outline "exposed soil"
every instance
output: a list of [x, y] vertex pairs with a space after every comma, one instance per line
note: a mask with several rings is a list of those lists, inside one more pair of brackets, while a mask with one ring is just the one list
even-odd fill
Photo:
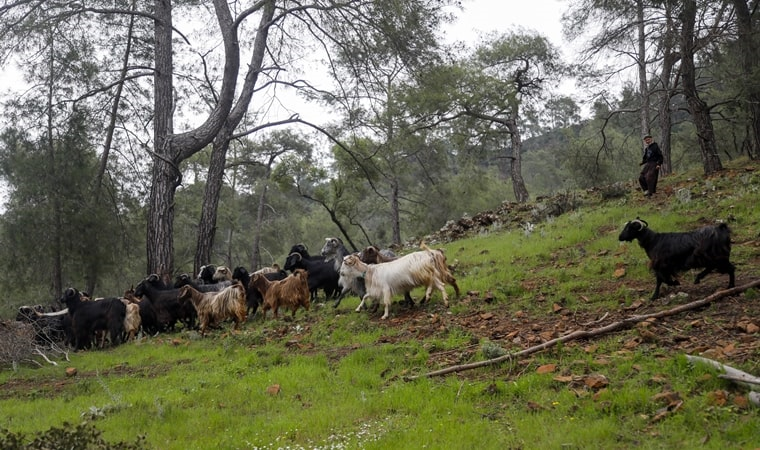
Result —
[[[426, 337], [456, 327], [476, 337], [470, 347], [432, 354], [428, 364], [430, 371], [471, 361], [476, 353], [481, 351], [481, 342], [487, 340], [512, 353], [532, 347], [579, 330], [591, 331], [633, 316], [644, 315], [671, 309], [677, 306], [707, 297], [726, 286], [719, 283], [690, 286], [682, 286], [681, 293], [664, 296], [654, 301], [638, 301], [629, 306], [622, 305], [616, 310], [600, 310], [573, 312], [556, 304], [546, 305], [548, 313], [533, 317], [523, 311], [502, 314], [496, 311], [477, 308], [478, 304], [489, 300], [469, 295], [460, 301], [472, 304], [472, 311], [465, 315], [450, 315], [441, 307], [424, 307], [397, 313], [390, 321], [389, 326], [404, 328], [399, 341], [411, 336]], [[634, 350], [642, 346], [653, 348], [664, 354], [699, 354], [728, 364], [749, 362], [756, 362], [760, 353], [760, 305], [756, 299], [746, 300], [744, 294], [717, 300], [709, 305], [661, 319], [644, 321], [629, 330], [616, 332], [625, 349]], [[594, 340], [578, 340], [564, 346], [580, 345], [594, 351]], [[736, 285], [756, 281], [747, 277], [738, 277]], [[649, 289], [642, 292], [642, 298], [648, 297]]]

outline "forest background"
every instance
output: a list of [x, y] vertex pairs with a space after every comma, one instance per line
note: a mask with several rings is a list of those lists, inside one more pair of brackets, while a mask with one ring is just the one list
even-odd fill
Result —
[[[371, 244], [401, 248], [459, 217], [562, 191], [618, 183], [635, 190], [644, 134], [652, 133], [664, 152], [663, 176], [701, 166], [706, 176], [722, 170], [722, 161], [742, 155], [755, 159], [760, 155], [760, 88], [757, 1], [610, 1], [576, 0], [563, 3], [563, 31], [576, 52], [570, 62], [543, 34], [520, 28], [486, 34], [473, 44], [448, 40], [441, 33], [457, 14], [459, 2], [434, 0], [257, 1], [240, 3], [215, 0], [137, 2], [130, 0], [85, 3], [23, 0], [0, 7], [0, 65], [21, 61], [26, 90], [4, 96], [0, 148], [0, 176], [8, 192], [0, 221], [0, 285], [4, 292], [0, 314], [7, 317], [19, 304], [48, 304], [70, 285], [99, 296], [118, 295], [151, 272], [170, 278], [208, 263], [255, 268], [283, 262], [292, 244], [304, 243], [316, 254], [327, 236], [339, 236], [351, 250]], [[327, 111], [321, 121], [305, 120], [297, 110], [275, 117], [272, 110], [289, 110], [284, 99], [294, 95]]]

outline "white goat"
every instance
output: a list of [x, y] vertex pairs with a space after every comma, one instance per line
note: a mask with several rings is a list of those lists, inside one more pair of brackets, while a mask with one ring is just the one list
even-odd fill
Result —
[[444, 303], [448, 308], [448, 296], [445, 289], [446, 276], [441, 270], [438, 253], [428, 248], [422, 243], [423, 250], [411, 253], [385, 263], [369, 265], [364, 263], [355, 255], [347, 255], [344, 259], [341, 268], [342, 275], [349, 277], [355, 277], [364, 278], [366, 291], [356, 311], [360, 311], [368, 298], [379, 300], [384, 306], [384, 313], [381, 319], [389, 318], [389, 309], [393, 295], [402, 294], [416, 287], [426, 286], [425, 301], [429, 300], [434, 287], [441, 291]]

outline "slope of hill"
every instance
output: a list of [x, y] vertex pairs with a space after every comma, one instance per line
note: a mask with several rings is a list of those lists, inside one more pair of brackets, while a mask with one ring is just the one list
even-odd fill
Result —
[[[443, 249], [464, 294], [446, 309], [437, 294], [429, 303], [408, 307], [393, 303], [389, 320], [381, 321], [378, 313], [354, 312], [358, 298], [345, 299], [337, 309], [323, 301], [290, 320], [255, 317], [236, 335], [225, 328], [202, 339], [193, 330], [148, 337], [124, 346], [69, 355], [78, 375], [67, 377], [61, 366], [0, 372], [0, 408], [6, 417], [1, 425], [14, 431], [31, 432], [88, 418], [112, 440], [144, 435], [148, 448], [695, 448], [757, 448], [760, 444], [757, 432], [760, 409], [750, 406], [746, 389], [717, 377], [712, 369], [689, 365], [682, 354], [702, 355], [760, 375], [759, 233], [760, 163], [733, 160], [725, 171], [708, 178], [695, 173], [665, 177], [655, 198], [643, 198], [633, 184], [569, 193], [522, 205], [505, 203], [498, 209], [453, 221], [423, 240]], [[695, 272], [681, 275], [682, 286], [665, 287], [661, 297], [649, 301], [655, 283], [645, 252], [635, 243], [620, 243], [617, 238], [626, 220], [644, 217], [655, 231], [682, 231], [723, 220], [731, 226], [737, 289], [726, 292], [727, 276], [711, 274], [699, 285], [690, 284]]]
[[[528, 236], [547, 222], [554, 222], [564, 214], [586, 214], [582, 211], [610, 208], [609, 215], [618, 215], [617, 208], [632, 212], [619, 222], [619, 228], [602, 227], [600, 237], [608, 242], [608, 248], [595, 255], [584, 255], [579, 259], [602, 260], [623, 252], [633, 257], [642, 267], [647, 264], [646, 254], [635, 242], [622, 246], [616, 240], [624, 222], [640, 216], [654, 218], [662, 223], [657, 231], [685, 231], [718, 221], [727, 221], [733, 230], [733, 258], [737, 266], [737, 286], [746, 286], [760, 279], [760, 233], [758, 229], [760, 218], [753, 205], [760, 197], [760, 175], [757, 161], [740, 160], [728, 163], [726, 170], [709, 178], [691, 174], [668, 176], [661, 181], [661, 192], [651, 199], [641, 196], [633, 182], [623, 189], [618, 185], [560, 194], [525, 204], [505, 202], [500, 208], [450, 222], [440, 230], [424, 238], [427, 243], [449, 243], [448, 248], [456, 248], [458, 240], [513, 231]], [[562, 305], [567, 298], [553, 299], [540, 293], [533, 298], [543, 306], [542, 314], [529, 314], [521, 310], [498, 314], [493, 312], [483, 313], [476, 307], [484, 301], [497, 302], [491, 294], [473, 293], [461, 300], [475, 307], [469, 314], [450, 317], [456, 324], [479, 338], [496, 340], [511, 339], [517, 343], [540, 343], [583, 325], [599, 327], [636, 315], [646, 315], [707, 297], [726, 286], [727, 277], [714, 274], [703, 284], [691, 285], [695, 272], [680, 277], [684, 285], [666, 290], [667, 294], [653, 302], [647, 300], [655, 284], [654, 275], [638, 266], [635, 277], [626, 277], [626, 262], [616, 261], [614, 266], [605, 266], [599, 278], [607, 279], [593, 290], [577, 294], [585, 299], [608, 296], [616, 291], [612, 284], [623, 285], [633, 293], [615, 309], [600, 309], [587, 300], [585, 305], [575, 305], [571, 310]], [[653, 339], [660, 347], [672, 352], [697, 353], [704, 351], [742, 364], [756, 358], [760, 350], [760, 340], [756, 339], [760, 326], [760, 307], [754, 299], [758, 294], [751, 293], [748, 298], [744, 295], [730, 296], [721, 302], [719, 315], [711, 315], [711, 320], [702, 320], [698, 311], [673, 317], [660, 327], [652, 322], [647, 324], [649, 329], [632, 338], [630, 346]], [[553, 283], [541, 277], [541, 268], [534, 266], [531, 270], [537, 277], [525, 277], [520, 281], [529, 293]], [[415, 311], [397, 319], [399, 323], [407, 323], [409, 315], [418, 323], [425, 312]], [[554, 264], [571, 266], [582, 262], [569, 260], [562, 262], [561, 252], [556, 252]], [[723, 351], [723, 344], [734, 341], [740, 343], [730, 345], [730, 356]], [[583, 242], [579, 248], [592, 246], [592, 242]], [[666, 223], [685, 224], [673, 228]], [[456, 250], [447, 253], [456, 257]]]

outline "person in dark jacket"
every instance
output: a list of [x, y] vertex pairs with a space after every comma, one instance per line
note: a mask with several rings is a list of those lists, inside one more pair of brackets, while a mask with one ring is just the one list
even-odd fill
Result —
[[660, 169], [663, 162], [663, 155], [658, 145], [653, 139], [651, 135], [647, 135], [643, 138], [645, 146], [642, 161], [639, 166], [643, 166], [639, 178], [639, 182], [645, 196], [650, 196], [656, 192], [657, 183]]

